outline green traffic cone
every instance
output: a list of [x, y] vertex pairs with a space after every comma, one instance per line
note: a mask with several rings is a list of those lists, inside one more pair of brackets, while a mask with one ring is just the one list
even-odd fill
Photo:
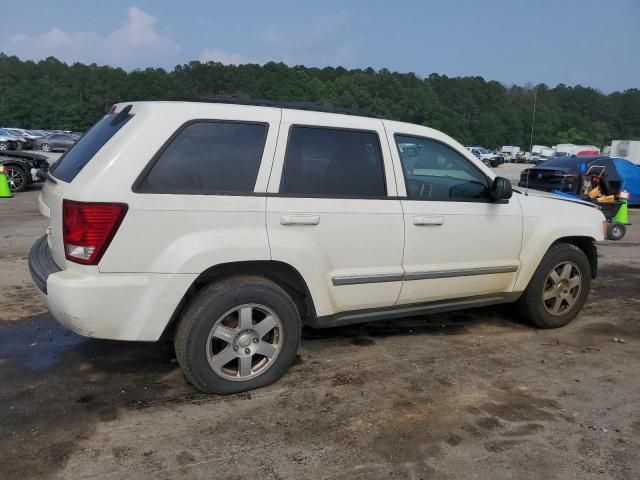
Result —
[[625, 225], [629, 225], [628, 209], [627, 198], [621, 198], [621, 204], [619, 209], [615, 216], [612, 218], [612, 222], [621, 224]]
[[0, 198], [11, 198], [12, 196], [7, 176], [5, 172], [4, 171], [0, 171]]

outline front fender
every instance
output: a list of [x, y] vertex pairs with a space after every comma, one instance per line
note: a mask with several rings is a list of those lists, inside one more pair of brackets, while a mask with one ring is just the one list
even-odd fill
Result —
[[542, 259], [548, 250], [555, 242], [578, 237], [599, 241], [604, 240], [604, 232], [603, 225], [606, 221], [601, 211], [592, 207], [575, 203], [540, 197], [526, 197], [521, 203], [523, 207], [523, 244], [520, 256], [522, 266], [513, 290], [517, 292], [525, 290]]

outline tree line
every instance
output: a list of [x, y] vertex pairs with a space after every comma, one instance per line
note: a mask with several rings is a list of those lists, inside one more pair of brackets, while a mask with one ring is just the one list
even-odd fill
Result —
[[385, 118], [426, 125], [443, 131], [465, 144], [477, 144], [492, 148], [507, 144], [529, 148], [534, 98], [537, 94], [533, 143], [551, 145], [559, 143], [593, 144], [600, 147], [615, 139], [640, 139], [640, 89], [605, 94], [591, 87], [558, 85], [552, 88], [546, 85], [506, 86], [496, 81], [487, 81], [478, 76], [453, 78], [437, 74], [422, 78], [413, 73], [398, 73], [383, 69], [310, 68], [271, 62], [264, 65], [250, 64], [237, 66], [194, 61], [176, 67], [171, 71], [155, 68], [128, 72], [120, 68], [76, 63], [68, 65], [52, 57], [37, 62], [27, 61], [0, 53], [0, 126], [52, 129], [87, 130], [112, 104], [122, 101], [194, 98], [218, 94], [244, 92], [254, 98], [284, 101], [326, 101], [336, 106], [366, 111]]

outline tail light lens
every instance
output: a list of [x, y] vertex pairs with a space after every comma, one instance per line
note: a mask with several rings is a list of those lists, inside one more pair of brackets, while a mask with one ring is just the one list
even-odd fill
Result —
[[128, 209], [127, 204], [113, 203], [91, 203], [63, 200], [63, 238], [66, 258], [76, 263], [88, 265], [97, 265], [116, 233]]

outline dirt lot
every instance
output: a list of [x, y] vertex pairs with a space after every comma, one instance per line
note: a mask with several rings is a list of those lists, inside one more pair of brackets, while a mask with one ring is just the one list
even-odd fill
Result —
[[[0, 202], [0, 479], [51, 478], [195, 478], [434, 479], [449, 478], [640, 479], [640, 227], [631, 229], [622, 242], [605, 242], [600, 249], [600, 272], [585, 310], [573, 324], [555, 331], [540, 331], [521, 324], [508, 308], [489, 308], [324, 331], [305, 331], [297, 363], [279, 383], [249, 394], [219, 397], [198, 394], [183, 380], [170, 344], [123, 343], [83, 339], [63, 329], [44, 311], [28, 278], [25, 253], [46, 225], [35, 209], [37, 189]], [[640, 225], [640, 211], [634, 211], [631, 220]]]

